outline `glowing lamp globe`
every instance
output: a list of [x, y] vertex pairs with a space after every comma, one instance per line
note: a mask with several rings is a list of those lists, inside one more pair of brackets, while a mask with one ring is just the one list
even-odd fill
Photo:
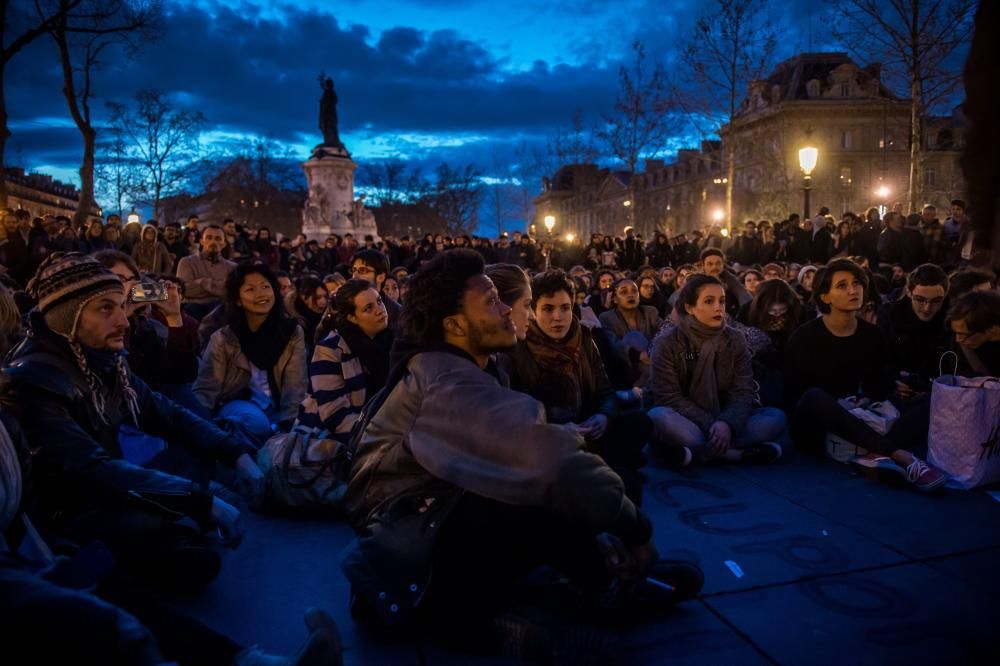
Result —
[[809, 146], [799, 149], [799, 160], [800, 166], [807, 177], [816, 167], [818, 159], [818, 149], [814, 147]]

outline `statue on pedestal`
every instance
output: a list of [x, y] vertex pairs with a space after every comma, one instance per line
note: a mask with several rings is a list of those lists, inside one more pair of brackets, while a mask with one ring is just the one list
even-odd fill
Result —
[[332, 79], [321, 73], [318, 80], [323, 93], [320, 100], [319, 127], [323, 135], [323, 141], [315, 146], [309, 159], [302, 164], [307, 180], [308, 197], [302, 211], [303, 231], [309, 239], [324, 239], [331, 233], [341, 234], [348, 233], [378, 236], [374, 214], [364, 206], [364, 196], [354, 200], [354, 173], [357, 167], [340, 138], [337, 108], [338, 100]]
[[323, 146], [342, 148], [344, 147], [339, 137], [337, 109], [338, 98], [334, 89], [334, 84], [332, 78], [324, 78], [321, 74], [320, 79], [323, 92], [320, 102], [319, 127], [323, 135]]

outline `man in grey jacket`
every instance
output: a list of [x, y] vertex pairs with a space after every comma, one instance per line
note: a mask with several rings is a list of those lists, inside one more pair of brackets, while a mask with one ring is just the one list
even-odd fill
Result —
[[409, 618], [426, 620], [482, 648], [484, 640], [502, 639], [492, 647], [504, 649], [502, 630], [493, 623], [505, 606], [515, 582], [540, 564], [549, 564], [570, 578], [587, 601], [600, 600], [620, 610], [650, 599], [651, 576], [674, 590], [651, 604], [657, 608], [697, 594], [702, 582], [700, 569], [681, 563], [658, 563], [649, 519], [626, 497], [621, 479], [597, 456], [584, 451], [580, 436], [568, 427], [546, 423], [544, 406], [530, 396], [509, 390], [490, 355], [513, 347], [517, 338], [509, 307], [500, 301], [479, 254], [467, 249], [438, 254], [413, 277], [400, 322], [408, 352], [400, 344], [384, 402], [370, 418], [358, 442], [344, 503], [359, 537], [341, 563], [352, 586], [352, 610], [356, 616], [392, 625]]
[[223, 229], [217, 225], [208, 225], [202, 233], [200, 243], [200, 254], [181, 258], [177, 266], [177, 275], [185, 284], [185, 311], [199, 321], [220, 303], [225, 294], [225, 280], [237, 264], [222, 257], [222, 251], [226, 243]]

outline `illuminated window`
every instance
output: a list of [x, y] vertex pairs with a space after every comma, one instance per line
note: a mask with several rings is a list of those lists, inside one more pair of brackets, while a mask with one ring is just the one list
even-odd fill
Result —
[[842, 187], [846, 188], [850, 188], [853, 182], [852, 173], [852, 169], [849, 167], [840, 167], [840, 182]]

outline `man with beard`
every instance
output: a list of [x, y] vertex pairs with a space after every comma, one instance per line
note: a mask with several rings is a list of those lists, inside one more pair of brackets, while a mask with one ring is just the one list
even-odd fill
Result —
[[[217, 576], [222, 559], [203, 534], [219, 528], [226, 544], [236, 548], [243, 536], [237, 508], [208, 492], [208, 478], [216, 460], [234, 468], [240, 485], [249, 498], [263, 491], [263, 476], [253, 460], [255, 449], [155, 392], [131, 372], [123, 353], [128, 330], [126, 290], [120, 278], [95, 259], [75, 253], [58, 253], [45, 260], [27, 287], [38, 306], [28, 315], [29, 336], [13, 352], [0, 380], [0, 403], [20, 421], [31, 446], [37, 520], [55, 535], [78, 544], [103, 541], [123, 568], [136, 577], [174, 589], [198, 589]], [[154, 458], [148, 465], [184, 470], [184, 476], [135, 465], [124, 459], [119, 431], [126, 425], [170, 443], [162, 457]], [[192, 519], [197, 527], [176, 521]], [[195, 480], [186, 473], [206, 474]]]
[[571, 579], [582, 602], [616, 615], [629, 610], [658, 610], [697, 593], [703, 580], [699, 568], [681, 563], [658, 563], [650, 521], [625, 494], [622, 480], [597, 456], [584, 451], [581, 436], [572, 428], [546, 423], [544, 405], [528, 395], [507, 389], [491, 355], [514, 347], [517, 339], [510, 307], [504, 304], [484, 270], [483, 258], [473, 250], [457, 249], [436, 255], [411, 278], [400, 325], [403, 341], [394, 347], [393, 367], [380, 402], [376, 396], [362, 419], [345, 497], [345, 509], [359, 536], [345, 554], [341, 565], [352, 586], [351, 607], [356, 620], [395, 626], [416, 620], [465, 647], [490, 648], [533, 661], [551, 661], [559, 638], [582, 652], [567, 633], [526, 622], [510, 610], [514, 585], [539, 566], [547, 563]]
[[221, 257], [225, 241], [224, 230], [217, 225], [207, 225], [201, 235], [199, 255], [186, 256], [178, 262], [177, 275], [185, 284], [185, 311], [199, 321], [214, 308], [221, 303], [222, 298], [225, 294], [225, 281], [230, 272], [235, 268], [236, 264]]

